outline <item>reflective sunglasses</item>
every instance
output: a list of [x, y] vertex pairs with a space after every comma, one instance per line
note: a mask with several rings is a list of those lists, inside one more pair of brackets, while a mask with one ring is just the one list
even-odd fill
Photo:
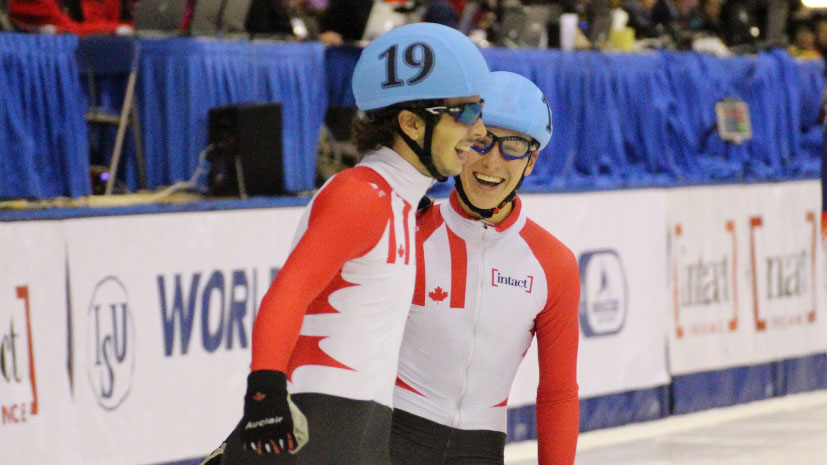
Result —
[[432, 114], [437, 115], [441, 113], [447, 113], [453, 117], [454, 121], [468, 126], [472, 126], [481, 118], [484, 104], [484, 100], [480, 100], [480, 102], [472, 102], [460, 104], [453, 106], [437, 106], [424, 108], [424, 110]]
[[508, 136], [500, 137], [495, 135], [489, 131], [486, 136], [474, 142], [471, 147], [475, 151], [481, 154], [486, 154], [493, 148], [495, 143], [499, 143], [500, 152], [503, 158], [510, 161], [523, 159], [539, 148], [539, 143], [533, 140], [530, 141], [520, 136]]

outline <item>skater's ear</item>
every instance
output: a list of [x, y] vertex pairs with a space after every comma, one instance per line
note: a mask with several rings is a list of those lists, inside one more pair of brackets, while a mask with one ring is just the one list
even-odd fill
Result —
[[418, 142], [424, 137], [425, 127], [425, 122], [424, 118], [416, 113], [409, 110], [401, 110], [397, 115], [397, 121], [401, 131], [410, 138]]

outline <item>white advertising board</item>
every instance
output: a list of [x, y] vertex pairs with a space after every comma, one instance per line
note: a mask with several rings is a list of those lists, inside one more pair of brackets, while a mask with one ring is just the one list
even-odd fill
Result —
[[770, 184], [684, 188], [669, 191], [670, 233], [669, 260], [669, 353], [671, 374], [682, 374], [769, 362], [824, 351], [827, 346], [827, 315], [824, 308], [823, 257], [820, 240], [820, 189], [817, 181]]
[[[666, 321], [663, 309], [666, 301], [665, 286], [666, 247], [664, 226], [666, 222], [666, 193], [661, 190], [638, 190], [630, 191], [552, 195], [521, 195], [528, 216], [553, 234], [571, 249], [577, 257], [581, 275], [580, 338], [578, 357], [578, 381], [581, 398], [652, 387], [669, 383], [666, 368], [664, 333]], [[509, 407], [535, 403], [538, 378], [536, 348], [533, 344], [519, 370], [509, 398]]]
[[288, 253], [302, 208], [275, 209], [108, 217], [65, 221], [72, 302], [73, 389], [79, 429], [79, 444], [85, 464], [138, 464], [190, 458], [207, 454], [226, 437], [241, 417], [255, 310], [269, 285]]
[[0, 223], [0, 408], [2, 415], [0, 422], [0, 463], [16, 465], [58, 463], [83, 463], [77, 451], [77, 427], [74, 416], [69, 379], [73, 369], [68, 357], [67, 308], [72, 303], [67, 301], [66, 252], [60, 222]]

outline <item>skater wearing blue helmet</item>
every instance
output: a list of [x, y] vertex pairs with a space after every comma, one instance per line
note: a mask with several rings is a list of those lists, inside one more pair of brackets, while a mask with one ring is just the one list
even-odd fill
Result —
[[526, 217], [516, 190], [533, 168], [541, 149], [549, 142], [552, 132], [550, 111], [543, 93], [528, 79], [510, 72], [493, 72], [491, 89], [484, 94], [486, 135], [475, 143], [448, 201], [422, 209], [417, 218], [419, 250], [415, 288], [399, 358], [391, 438], [392, 465], [503, 465], [508, 399], [512, 382], [532, 339], [536, 336], [540, 371], [536, 410], [539, 465], [571, 465], [574, 461], [579, 422], [576, 364], [579, 333], [578, 324], [579, 278], [577, 262], [571, 251], [551, 234]]
[[490, 73], [478, 49], [461, 33], [445, 26], [421, 23], [399, 27], [376, 39], [364, 49], [353, 73], [353, 89], [357, 105], [365, 115], [355, 128], [356, 145], [365, 153], [361, 163], [330, 178], [309, 203], [299, 224], [292, 252], [261, 302], [253, 329], [251, 371], [248, 378], [242, 419], [225, 443], [205, 460], [204, 464], [389, 465], [388, 443], [399, 348], [414, 287], [416, 251], [415, 213], [417, 204], [434, 181], [459, 174], [472, 144], [487, 133], [481, 118], [483, 104], [480, 94], [487, 90]]

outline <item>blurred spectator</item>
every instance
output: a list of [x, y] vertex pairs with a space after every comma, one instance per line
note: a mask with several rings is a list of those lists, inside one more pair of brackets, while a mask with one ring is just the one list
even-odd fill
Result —
[[13, 27], [8, 17], [7, 6], [7, 0], [0, 0], [0, 31], [12, 31]]
[[819, 58], [821, 55], [816, 45], [816, 35], [813, 30], [809, 21], [799, 21], [791, 27], [792, 31], [792, 43], [788, 49], [791, 55], [806, 58]]
[[664, 31], [668, 33], [679, 43], [686, 41], [691, 34], [691, 25], [694, 19], [697, 15], [698, 0], [657, 0], [652, 12], [653, 22], [663, 28]]
[[624, 0], [620, 7], [629, 14], [628, 26], [634, 29], [636, 39], [646, 38], [654, 38], [661, 34], [653, 21], [652, 12], [657, 0]]
[[432, 22], [448, 26], [457, 29], [461, 14], [467, 3], [462, 0], [453, 1], [443, 0], [432, 0], [428, 5], [422, 19], [423, 22]]
[[251, 34], [293, 35], [293, 29], [285, 0], [252, 0], [245, 23], [246, 30]]
[[[561, 13], [573, 13], [578, 16], [579, 22], [574, 41], [574, 49], [581, 49], [597, 48], [607, 39], [611, 23], [611, 10], [609, 6], [609, 0], [557, 0], [553, 3], [558, 4], [561, 9]], [[553, 47], [559, 47], [559, 21], [552, 21], [549, 27], [549, 45]]]
[[723, 38], [724, 27], [722, 17], [722, 7], [725, 0], [701, 0], [699, 6], [698, 14], [691, 25], [692, 31], [702, 35]]
[[124, 4], [121, 0], [81, 0], [79, 5], [82, 18], [72, 18], [69, 13], [70, 7], [68, 1], [58, 0], [9, 0], [9, 13], [11, 21], [20, 29], [33, 32], [70, 33], [81, 35], [114, 33], [121, 34], [128, 34], [132, 32], [132, 25], [122, 20]]
[[757, 4], [756, 0], [739, 0], [735, 1], [728, 1], [722, 7], [722, 11], [721, 15], [724, 26], [724, 40], [730, 47], [754, 44], [757, 40], [760, 34], [760, 28], [758, 24], [757, 11]]
[[815, 35], [815, 46], [823, 57], [827, 57], [827, 16], [820, 14], [821, 15], [814, 16], [812, 20], [812, 28]]
[[329, 0], [328, 7], [320, 17], [320, 30], [319, 41], [329, 45], [340, 45], [346, 42], [355, 42], [361, 40], [374, 2], [370, 0]]

